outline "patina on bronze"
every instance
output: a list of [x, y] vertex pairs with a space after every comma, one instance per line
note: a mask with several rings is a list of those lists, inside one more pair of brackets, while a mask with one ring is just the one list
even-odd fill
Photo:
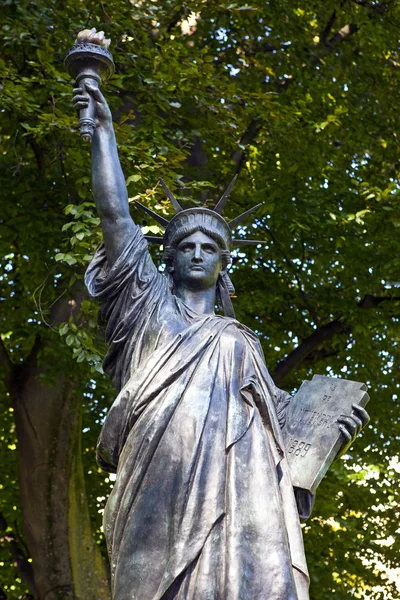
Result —
[[[291, 396], [276, 387], [268, 372], [257, 336], [230, 314], [232, 287], [227, 271], [233, 222], [229, 223], [220, 215], [230, 188], [213, 211], [207, 208], [183, 209], [165, 185], [164, 189], [177, 213], [170, 222], [158, 215], [154, 217], [165, 227], [164, 246], [165, 275], [154, 265], [140, 227], [131, 218], [126, 187], [118, 156], [110, 110], [98, 87], [89, 83], [75, 89], [74, 104], [77, 110], [89, 108], [97, 124], [92, 141], [93, 190], [105, 240], [86, 271], [86, 283], [91, 294], [101, 302], [108, 346], [104, 367], [119, 393], [104, 422], [97, 449], [97, 461], [104, 470], [118, 473], [104, 512], [104, 531], [110, 556], [113, 600], [308, 600], [308, 576], [299, 517], [308, 518], [314, 497], [306, 490], [293, 488], [282, 429]], [[368, 417], [360, 407], [358, 415], [340, 417], [343, 447], [355, 438]], [[217, 315], [214, 311], [217, 300], [227, 315]]]

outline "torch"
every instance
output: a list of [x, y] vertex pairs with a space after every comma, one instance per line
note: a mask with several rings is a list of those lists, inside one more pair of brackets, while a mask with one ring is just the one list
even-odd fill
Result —
[[[67, 54], [64, 63], [65, 68], [83, 90], [85, 90], [85, 81], [97, 87], [114, 73], [114, 65], [113, 58], [108, 49], [111, 40], [104, 39], [104, 32], [98, 32], [94, 29], [81, 31], [78, 35], [74, 45]], [[91, 141], [96, 126], [94, 118], [93, 102], [89, 102], [88, 108], [84, 108], [79, 111], [79, 126], [81, 137], [87, 141]]]

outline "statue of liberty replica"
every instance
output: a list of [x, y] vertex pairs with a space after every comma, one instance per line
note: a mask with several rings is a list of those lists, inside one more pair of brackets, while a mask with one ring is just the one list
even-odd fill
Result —
[[[162, 181], [176, 214], [169, 221], [145, 208], [165, 229], [163, 240], [165, 272], [159, 272], [148, 251], [148, 242], [130, 215], [124, 176], [120, 165], [110, 111], [94, 77], [79, 78], [74, 94], [74, 105], [81, 114], [90, 114], [92, 143], [93, 191], [103, 232], [103, 243], [87, 269], [86, 283], [91, 295], [101, 301], [108, 347], [104, 368], [117, 390], [117, 397], [107, 415], [98, 443], [97, 461], [105, 471], [116, 473], [116, 482], [104, 511], [104, 530], [111, 564], [113, 600], [307, 600], [309, 581], [299, 518], [308, 518], [314, 495], [293, 485], [284, 438], [285, 415], [294, 399], [276, 387], [269, 375], [257, 335], [235, 319], [231, 300], [234, 290], [227, 271], [234, 242], [231, 235], [241, 216], [228, 223], [222, 215], [229, 188], [214, 208], [183, 208]], [[353, 440], [369, 417], [359, 406], [353, 414], [334, 424], [341, 442], [341, 451]], [[97, 45], [105, 57], [101, 34], [91, 33], [92, 39], [80, 38], [80, 48]]]

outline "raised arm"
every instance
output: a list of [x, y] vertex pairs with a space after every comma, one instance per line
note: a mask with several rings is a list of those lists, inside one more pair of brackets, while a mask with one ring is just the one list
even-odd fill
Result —
[[119, 160], [111, 114], [107, 103], [102, 93], [96, 86], [87, 84], [84, 89], [75, 87], [73, 102], [76, 109], [86, 108], [91, 101], [94, 105], [94, 112], [96, 123], [96, 128], [92, 141], [92, 187], [96, 205], [101, 222], [104, 242], [108, 262], [110, 266], [114, 263], [132, 236], [134, 224], [129, 212], [128, 196], [124, 177]]

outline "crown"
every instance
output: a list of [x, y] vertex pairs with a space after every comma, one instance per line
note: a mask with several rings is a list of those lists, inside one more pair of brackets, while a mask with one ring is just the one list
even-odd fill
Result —
[[196, 207], [185, 209], [181, 206], [161, 177], [159, 180], [176, 213], [173, 218], [169, 220], [158, 214], [136, 200], [136, 205], [146, 213], [155, 219], [165, 230], [164, 237], [150, 236], [143, 236], [151, 243], [158, 243], [167, 246], [170, 239], [174, 238], [179, 230], [181, 239], [192, 233], [194, 228], [198, 227], [215, 231], [221, 237], [227, 250], [230, 250], [232, 245], [238, 247], [263, 243], [261, 240], [232, 239], [232, 232], [238, 225], [244, 221], [264, 203], [259, 203], [230, 221], [225, 220], [222, 214], [230, 193], [238, 175], [236, 174], [223, 194], [213, 209], [202, 207]]

